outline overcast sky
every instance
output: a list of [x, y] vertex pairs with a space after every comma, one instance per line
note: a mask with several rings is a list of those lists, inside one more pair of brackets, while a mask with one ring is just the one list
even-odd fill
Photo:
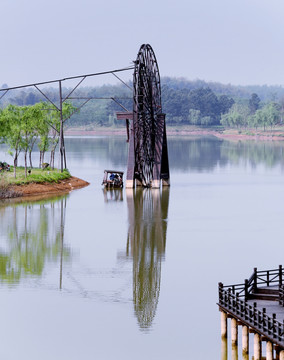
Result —
[[[0, 86], [5, 83], [11, 86], [56, 79], [71, 76], [121, 68], [131, 65], [131, 61], [135, 59], [141, 43], [149, 43], [153, 48], [158, 61], [161, 76], [185, 77], [190, 80], [200, 79], [228, 84], [267, 84], [284, 85], [284, 0], [278, 0], [113, 0], [1, 0], [0, 14], [1, 28]], [[92, 80], [92, 85], [110, 83], [110, 77], [101, 77]], [[124, 79], [131, 78], [131, 72], [121, 75]]]

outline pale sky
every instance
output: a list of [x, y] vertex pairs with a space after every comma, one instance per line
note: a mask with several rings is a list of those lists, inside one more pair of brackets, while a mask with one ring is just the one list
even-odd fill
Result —
[[[153, 47], [158, 61], [161, 76], [185, 77], [189, 80], [199, 79], [237, 85], [257, 84], [284, 85], [284, 0], [278, 0], [107, 0], [1, 0], [0, 12], [1, 30], [0, 86], [5, 83], [12, 86], [116, 69], [129, 66], [136, 57], [141, 44], [148, 43]], [[110, 77], [100, 77], [84, 84], [98, 85], [111, 82]], [[131, 72], [120, 75], [124, 79], [131, 78]]]

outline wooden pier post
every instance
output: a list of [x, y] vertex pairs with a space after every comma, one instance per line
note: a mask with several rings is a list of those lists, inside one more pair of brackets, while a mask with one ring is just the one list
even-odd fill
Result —
[[227, 339], [226, 337], [222, 337], [221, 344], [221, 360], [227, 360], [228, 358], [228, 354]]
[[232, 345], [232, 352], [231, 359], [234, 360], [238, 360], [238, 346], [236, 345]]
[[225, 312], [221, 311], [221, 335], [222, 339], [227, 339], [227, 314]]
[[243, 360], [248, 359], [249, 349], [249, 330], [248, 326], [244, 325], [242, 327], [242, 350]]
[[262, 351], [261, 350], [261, 338], [260, 334], [256, 333], [254, 335], [254, 360], [261, 360]]
[[273, 345], [271, 341], [267, 341], [266, 346], [266, 360], [273, 360]]
[[231, 321], [231, 338], [232, 346], [237, 346], [238, 344], [238, 329], [237, 320], [234, 318], [232, 318]]

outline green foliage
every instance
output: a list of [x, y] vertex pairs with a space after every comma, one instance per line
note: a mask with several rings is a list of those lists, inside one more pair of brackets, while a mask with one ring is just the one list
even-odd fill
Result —
[[221, 116], [221, 124], [226, 127], [231, 127], [236, 128], [245, 127], [245, 128], [249, 127], [257, 129], [259, 127], [263, 127], [264, 131], [268, 127], [272, 128], [280, 122], [281, 113], [281, 109], [280, 105], [274, 102], [269, 102], [271, 103], [265, 104], [261, 109], [256, 110], [254, 114], [251, 114], [251, 107], [249, 106], [238, 104], [233, 105], [229, 112]]
[[[7, 235], [7, 241], [4, 250], [0, 250], [0, 282], [10, 285], [19, 283], [21, 278], [27, 275], [37, 276], [41, 275], [47, 262], [53, 261], [57, 261], [61, 258], [66, 260], [70, 258], [70, 251], [67, 247], [63, 246], [63, 239], [64, 217], [60, 216], [64, 210], [64, 202], [65, 197], [61, 197], [56, 200], [60, 207], [53, 206], [54, 199], [36, 201], [15, 202], [8, 207], [13, 207], [13, 219], [9, 218], [9, 213], [3, 204], [1, 210], [1, 223], [4, 231]], [[35, 210], [39, 217], [34, 216]], [[59, 226], [51, 226], [51, 224], [56, 224]], [[50, 214], [49, 208], [53, 209]]]
[[249, 109], [251, 114], [253, 114], [259, 109], [261, 100], [260, 99], [256, 93], [253, 93], [251, 96], [250, 100], [249, 98]]
[[[253, 118], [257, 111], [262, 109], [273, 98], [273, 103], [284, 98], [284, 89], [280, 86], [235, 86], [199, 80], [191, 81], [180, 79], [164, 77], [161, 81], [162, 87], [162, 108], [166, 116], [166, 120], [169, 125], [183, 125], [190, 124], [197, 125], [216, 126], [220, 125], [221, 121], [236, 126], [258, 126], [264, 122], [257, 118]], [[64, 102], [63, 107], [64, 119], [68, 119], [64, 124], [68, 127], [84, 127], [88, 129], [100, 127], [113, 127], [124, 126], [124, 122], [117, 121], [115, 112], [124, 110], [112, 98], [117, 100], [121, 105], [130, 111], [133, 110], [132, 92], [123, 85], [105, 85], [100, 87], [80, 87], [75, 90], [74, 97], [93, 98], [69, 119], [74, 110], [82, 104], [82, 100], [74, 100], [70, 103]], [[44, 128], [37, 133], [40, 140], [40, 149], [43, 154], [49, 149], [53, 152], [58, 144], [58, 133], [60, 129], [60, 120], [58, 111], [49, 104], [45, 104], [43, 112], [43, 122], [53, 129], [53, 134], [49, 139], [45, 136], [46, 132]], [[35, 90], [17, 91], [13, 90], [8, 92], [0, 102], [2, 107], [7, 103], [16, 104], [21, 108], [34, 105], [43, 99], [42, 95]], [[54, 103], [58, 103], [58, 89], [45, 89], [45, 93]], [[225, 115], [230, 113], [234, 104], [245, 107], [245, 114], [235, 110], [240, 116], [230, 114], [229, 118]], [[0, 121], [0, 135], [4, 134], [6, 130], [4, 123]], [[284, 100], [281, 104], [281, 122], [284, 117]], [[72, 89], [63, 88], [63, 97], [67, 95]]]
[[6, 184], [11, 184], [16, 185], [32, 183], [42, 183], [46, 182], [51, 183], [57, 183], [61, 180], [69, 179], [71, 176], [70, 172], [66, 169], [62, 172], [61, 172], [57, 169], [52, 170], [50, 169], [45, 170], [39, 169], [33, 169], [31, 173], [26, 178], [25, 175], [25, 168], [23, 167], [18, 167], [17, 172], [17, 178], [15, 179], [8, 173], [4, 173], [3, 177]]
[[[23, 106], [9, 105], [0, 112], [0, 131], [1, 141], [7, 144], [14, 160], [14, 177], [16, 178], [17, 161], [20, 152], [24, 152], [25, 166], [25, 175], [27, 178], [27, 154], [29, 154], [30, 166], [32, 169], [31, 157], [31, 153], [36, 142], [39, 138], [38, 147], [40, 151], [40, 163], [42, 163], [44, 159], [44, 153], [51, 147], [52, 159], [52, 166], [53, 168], [54, 152], [59, 140], [60, 126], [61, 122], [60, 113], [56, 107], [45, 103], [38, 103], [30, 106]], [[62, 108], [63, 121], [66, 121], [73, 113], [75, 111], [75, 107], [69, 102], [64, 102]], [[50, 138], [49, 136], [52, 128], [52, 135]]]

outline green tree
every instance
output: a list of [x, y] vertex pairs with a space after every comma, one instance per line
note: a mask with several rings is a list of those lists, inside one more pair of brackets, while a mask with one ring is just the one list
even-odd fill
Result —
[[260, 103], [261, 101], [259, 97], [256, 93], [253, 93], [250, 98], [249, 101], [249, 106], [250, 114], [253, 115], [260, 107]]
[[248, 126], [249, 118], [249, 110], [247, 106], [240, 104], [234, 104], [231, 108], [228, 113], [222, 115], [221, 118], [221, 123], [223, 126], [230, 127], [235, 127], [239, 128], [242, 127], [246, 127]]
[[12, 157], [13, 155], [14, 169], [14, 176], [16, 179], [16, 169], [18, 161], [18, 157], [23, 147], [22, 130], [22, 120], [24, 112], [23, 108], [18, 106], [12, 105], [8, 105], [1, 113], [0, 122], [2, 123], [1, 127], [4, 131], [4, 135], [5, 143], [9, 146]]
[[24, 153], [25, 171], [25, 175], [27, 178], [27, 155], [29, 151], [30, 165], [32, 168], [31, 153], [35, 143], [39, 135], [42, 130], [43, 123], [42, 118], [43, 120], [43, 115], [40, 104], [35, 104], [37, 105], [23, 107], [22, 126], [22, 145]]
[[221, 95], [218, 99], [219, 103], [219, 108], [220, 114], [224, 114], [227, 113], [235, 102], [233, 99], [225, 95]]
[[201, 123], [201, 121], [200, 110], [190, 109], [189, 111], [188, 120], [190, 124], [196, 125], [200, 125]]
[[209, 88], [199, 88], [201, 89], [192, 90], [189, 94], [188, 100], [190, 109], [200, 110], [201, 117], [209, 117], [211, 118], [210, 122], [214, 124], [220, 123], [220, 111], [219, 102], [217, 97], [213, 91]]

